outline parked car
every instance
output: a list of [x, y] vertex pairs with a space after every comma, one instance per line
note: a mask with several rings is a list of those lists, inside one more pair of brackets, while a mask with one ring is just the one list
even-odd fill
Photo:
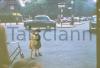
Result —
[[45, 15], [38, 15], [36, 16], [35, 16], [33, 20], [28, 20], [24, 21], [24, 26], [27, 28], [38, 28], [43, 27], [47, 28], [56, 27], [56, 21], [52, 20], [49, 16]]
[[79, 22], [79, 17], [74, 17], [74, 21], [77, 22]]
[[60, 19], [62, 23], [66, 23], [67, 22], [67, 18], [65, 17], [63, 17]]
[[85, 17], [80, 17], [80, 21], [85, 21]]
[[90, 22], [90, 27], [89, 25], [90, 31], [92, 31], [96, 30], [96, 21], [97, 17], [96, 16], [92, 16]]
[[72, 22], [71, 21], [71, 17], [63, 17], [62, 19], [61, 17], [61, 22], [64, 23]]

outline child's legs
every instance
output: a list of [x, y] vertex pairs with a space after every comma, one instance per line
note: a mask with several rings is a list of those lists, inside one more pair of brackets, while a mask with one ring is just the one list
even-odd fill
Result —
[[37, 48], [37, 52], [40, 57], [41, 55], [39, 48], [38, 50]]
[[32, 59], [33, 52], [32, 48], [31, 51], [31, 57]]
[[35, 47], [34, 52], [35, 56], [37, 56], [37, 49]]

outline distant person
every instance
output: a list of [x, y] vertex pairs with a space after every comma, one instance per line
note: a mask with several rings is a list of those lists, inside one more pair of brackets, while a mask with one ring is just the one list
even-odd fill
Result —
[[71, 25], [74, 25], [74, 16], [72, 14], [71, 21]]
[[42, 65], [41, 64], [34, 61], [33, 61], [28, 64], [28, 68], [42, 68]]
[[57, 23], [59, 23], [60, 25], [61, 21], [61, 16], [58, 15], [57, 18]]
[[[31, 58], [34, 58], [32, 57], [33, 55], [34, 54], [36, 55], [34, 56], [41, 56], [41, 54], [39, 50], [41, 47], [41, 40], [40, 42], [41, 38], [39, 34], [40, 31], [36, 30], [31, 33], [31, 38], [29, 44], [29, 46], [31, 50]], [[33, 53], [33, 52], [34, 52], [34, 53]]]

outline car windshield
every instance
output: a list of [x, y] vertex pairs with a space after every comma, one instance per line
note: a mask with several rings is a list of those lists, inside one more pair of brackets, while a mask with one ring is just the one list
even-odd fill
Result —
[[49, 21], [50, 20], [49, 17], [43, 16], [39, 17], [35, 17], [35, 20], [44, 20]]

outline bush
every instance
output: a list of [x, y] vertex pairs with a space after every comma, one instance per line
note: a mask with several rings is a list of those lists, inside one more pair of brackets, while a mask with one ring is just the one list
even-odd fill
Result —
[[18, 22], [22, 22], [22, 20], [21, 16], [17, 16], [9, 15], [0, 15], [0, 22], [9, 23], [7, 22], [11, 23]]

